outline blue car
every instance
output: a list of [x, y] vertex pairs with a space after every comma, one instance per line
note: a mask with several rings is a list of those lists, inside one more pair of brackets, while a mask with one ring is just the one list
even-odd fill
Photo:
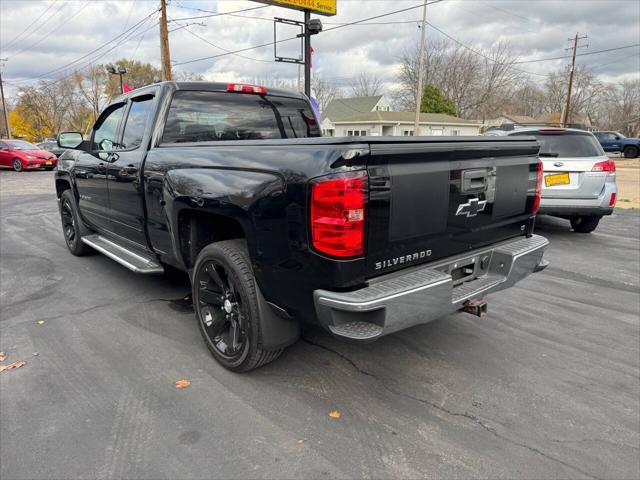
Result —
[[605, 152], [621, 152], [625, 158], [637, 158], [640, 152], [640, 138], [628, 138], [619, 132], [615, 131], [602, 131], [598, 132], [593, 132], [603, 148]]

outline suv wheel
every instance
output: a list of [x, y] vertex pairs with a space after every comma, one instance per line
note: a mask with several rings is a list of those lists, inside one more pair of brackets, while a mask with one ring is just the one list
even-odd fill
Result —
[[625, 158], [634, 158], [638, 157], [639, 151], [638, 147], [634, 146], [628, 146], [624, 148], [623, 154]]
[[93, 250], [81, 240], [82, 237], [88, 235], [90, 232], [87, 227], [83, 224], [79, 217], [77, 206], [74, 196], [71, 190], [65, 190], [62, 194], [60, 200], [60, 212], [63, 232], [66, 244], [70, 252], [76, 256], [83, 256], [93, 252]]
[[201, 332], [207, 346], [218, 362], [227, 369], [237, 372], [245, 372], [257, 368], [278, 358], [283, 350], [266, 350], [262, 348], [257, 294], [255, 282], [245, 242], [241, 240], [229, 240], [211, 244], [202, 249], [197, 258], [192, 277], [192, 288], [194, 308]]
[[580, 233], [590, 233], [595, 230], [599, 223], [601, 217], [592, 217], [577, 217], [570, 219], [571, 225], [574, 231]]

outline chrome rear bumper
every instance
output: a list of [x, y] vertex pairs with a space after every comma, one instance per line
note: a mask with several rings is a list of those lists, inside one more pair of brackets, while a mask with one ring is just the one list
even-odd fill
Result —
[[[545, 268], [547, 264], [542, 258], [549, 240], [541, 236], [535, 235], [528, 238], [520, 238], [500, 243], [489, 248], [435, 262], [429, 265], [377, 278], [364, 288], [349, 292], [335, 292], [317, 289], [314, 293], [315, 310], [321, 323], [338, 337], [355, 341], [370, 341], [382, 336], [416, 325], [426, 323], [463, 308], [467, 302], [489, 293], [507, 288], [534, 272]], [[467, 272], [463, 278], [457, 278], [462, 268]]]

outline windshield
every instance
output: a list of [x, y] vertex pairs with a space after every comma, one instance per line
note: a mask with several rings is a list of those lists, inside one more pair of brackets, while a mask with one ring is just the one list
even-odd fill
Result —
[[622, 139], [627, 138], [626, 136], [619, 132], [614, 132], [614, 134]]
[[283, 97], [229, 93], [196, 91], [177, 91], [172, 100], [163, 135], [163, 142], [171, 143], [188, 142], [299, 138], [320, 136], [319, 126], [308, 103], [301, 99]]
[[31, 143], [25, 141], [17, 140], [12, 140], [8, 142], [14, 149], [19, 150], [39, 150], [39, 148], [35, 145]]
[[569, 131], [562, 133], [545, 134], [538, 131], [520, 131], [512, 135], [531, 135], [535, 137], [541, 145], [539, 155], [542, 157], [557, 157], [566, 158], [593, 157], [604, 156], [605, 154], [600, 144], [593, 135], [587, 132], [575, 132]]

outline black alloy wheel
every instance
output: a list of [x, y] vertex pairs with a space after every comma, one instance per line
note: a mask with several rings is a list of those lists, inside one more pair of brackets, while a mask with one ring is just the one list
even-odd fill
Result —
[[231, 275], [223, 265], [213, 260], [209, 260], [200, 267], [196, 281], [197, 298], [194, 304], [198, 310], [199, 316], [203, 324], [204, 332], [211, 348], [215, 349], [217, 354], [231, 364], [241, 363], [248, 350], [249, 345], [247, 333], [247, 313], [243, 306], [243, 300], [237, 288]]
[[71, 190], [65, 190], [62, 194], [59, 201], [61, 221], [65, 242], [70, 252], [76, 256], [83, 256], [94, 252], [89, 246], [82, 241], [82, 237], [91, 234], [89, 230], [82, 222], [79, 217], [75, 198]]
[[61, 217], [63, 232], [67, 246], [71, 249], [75, 244], [77, 240], [76, 229], [75, 221], [73, 215], [73, 211], [69, 199], [63, 198], [61, 205]]
[[247, 372], [272, 361], [279, 357], [283, 349], [268, 350], [263, 347], [262, 332], [258, 292], [245, 240], [235, 239], [217, 242], [207, 245], [199, 252], [192, 273], [192, 294], [194, 309], [201, 333], [208, 348], [214, 357], [223, 367], [236, 372]]

